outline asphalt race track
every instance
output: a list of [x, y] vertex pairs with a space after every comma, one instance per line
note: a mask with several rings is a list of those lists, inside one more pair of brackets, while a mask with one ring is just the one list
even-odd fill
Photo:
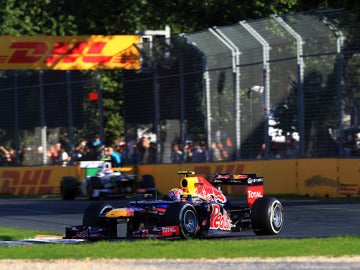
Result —
[[[25, 264], [28, 269], [61, 269], [65, 268], [74, 269], [165, 269], [176, 269], [202, 268], [206, 264], [209, 269], [219, 269], [223, 270], [236, 269], [247, 269], [251, 270], [272, 269], [286, 270], [321, 269], [331, 270], [360, 269], [360, 256], [335, 258], [323, 257], [285, 258], [262, 260], [257, 259], [219, 260], [199, 260], [187, 261], [181, 265], [177, 260], [127, 260], [127, 262], [110, 260], [85, 260], [75, 261], [63, 260], [60, 268], [56, 260], [51, 263], [39, 261], [19, 260], [0, 260], [0, 269], [24, 269]], [[285, 217], [284, 227], [278, 236], [268, 236], [268, 238], [301, 238], [352, 235], [360, 235], [360, 200], [354, 201], [309, 201], [282, 201], [284, 207]], [[72, 201], [63, 201], [59, 199], [0, 199], [0, 227], [16, 227], [63, 234], [67, 225], [81, 224], [83, 211], [90, 202], [84, 199]], [[235, 239], [259, 238], [251, 231], [236, 233]], [[115, 207], [120, 207], [126, 204], [125, 200], [108, 201]], [[0, 245], [17, 245], [16, 241], [0, 241]], [[125, 223], [119, 227], [121, 233], [125, 234]], [[27, 243], [22, 242], [19, 244], [37, 244], [31, 240]], [[60, 241], [66, 241], [60, 237]], [[72, 265], [76, 262], [80, 265]], [[178, 266], [186, 266], [184, 268]]]
[[[318, 200], [305, 200], [303, 201], [282, 201], [284, 209], [285, 219], [283, 228], [279, 235], [269, 237], [286, 238], [299, 238], [322, 237], [353, 235], [360, 235], [360, 200], [348, 201]], [[15, 227], [64, 234], [66, 225], [80, 225], [82, 222], [82, 215], [84, 210], [91, 201], [83, 199], [79, 199], [72, 201], [64, 201], [60, 199], [0, 199], [0, 227]], [[236, 238], [240, 238], [256, 237], [252, 231], [236, 233]], [[126, 200], [113, 200], [108, 202], [115, 207], [126, 206]], [[120, 230], [119, 236], [125, 232], [124, 225]]]

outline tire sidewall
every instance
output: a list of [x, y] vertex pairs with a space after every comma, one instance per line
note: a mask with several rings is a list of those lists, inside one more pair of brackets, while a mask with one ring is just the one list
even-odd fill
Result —
[[93, 197], [93, 191], [96, 189], [100, 189], [102, 188], [101, 179], [99, 177], [95, 176], [94, 177], [90, 177], [90, 178], [85, 181], [87, 181], [86, 186], [86, 190], [88, 199], [91, 200], [97, 199], [97, 197]]
[[[281, 231], [283, 224], [283, 209], [282, 205], [279, 200], [275, 199], [272, 204], [271, 207], [272, 208], [268, 210], [271, 211], [270, 216], [271, 214], [270, 220], [273, 220], [275, 212], [276, 211], [281, 211], [281, 221], [279, 225], [274, 224], [274, 222], [270, 222], [272, 229], [272, 231], [276, 234], [277, 234]], [[280, 209], [275, 209], [278, 208]], [[280, 214], [279, 212], [278, 214]]]
[[[283, 208], [281, 203], [278, 199], [271, 197], [263, 197], [256, 200], [253, 205], [251, 211], [251, 215], [252, 227], [255, 234], [262, 235], [276, 235], [281, 231], [283, 224], [284, 217], [283, 216]], [[278, 225], [274, 224], [274, 214], [279, 215], [276, 217], [280, 219]]]
[[143, 175], [140, 182], [140, 187], [143, 188], [155, 188], [155, 181], [153, 176], [149, 174], [145, 174], [147, 175]]
[[105, 219], [100, 217], [110, 210], [114, 209], [113, 206], [107, 203], [97, 202], [99, 203], [92, 203], [88, 206], [83, 215], [83, 226], [102, 226], [104, 221], [104, 220]]
[[78, 184], [77, 180], [74, 177], [66, 176], [61, 179], [60, 188], [61, 196], [63, 200], [74, 200], [78, 192]]
[[[198, 219], [196, 211], [194, 207], [190, 204], [185, 204], [180, 208], [179, 215], [179, 222], [180, 234], [182, 238], [187, 239], [191, 239], [195, 237], [197, 232], [198, 223]], [[187, 224], [187, 221], [190, 217], [192, 224]]]

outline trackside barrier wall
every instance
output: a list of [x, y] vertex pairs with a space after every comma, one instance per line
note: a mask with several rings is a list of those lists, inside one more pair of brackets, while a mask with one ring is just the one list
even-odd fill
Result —
[[19, 195], [28, 195], [51, 194], [60, 194], [60, 181], [63, 176], [75, 176], [79, 174], [79, 168], [70, 166], [68, 167], [44, 166], [42, 167], [2, 167], [0, 170], [0, 194]]
[[[150, 174], [154, 176], [156, 185], [160, 193], [164, 194], [172, 188], [180, 186], [180, 180], [181, 176], [176, 173], [180, 170], [192, 170], [205, 177], [212, 173], [231, 173], [235, 174], [248, 173], [256, 173], [264, 177], [264, 182], [265, 194], [292, 194], [329, 197], [349, 197], [360, 196], [360, 164], [357, 159], [291, 159], [287, 160], [239, 161], [215, 163], [197, 163], [175, 164], [151, 165], [141, 165], [137, 168], [139, 177], [146, 174]], [[48, 166], [44, 167], [6, 167], [0, 168], [0, 194], [21, 195], [60, 194], [60, 181], [63, 176], [73, 176], [78, 179], [83, 179], [86, 172], [78, 167], [57, 167]], [[244, 187], [229, 186], [226, 191], [230, 194], [238, 194], [244, 192]]]
[[[215, 172], [222, 173], [232, 173], [236, 174], [245, 173], [256, 173], [264, 177], [264, 186], [265, 194], [291, 194], [330, 197], [347, 197], [360, 196], [360, 162], [356, 159], [291, 159], [287, 160], [249, 161], [245, 162], [238, 161], [219, 163], [176, 164], [160, 165], [143, 165], [138, 168], [139, 175], [150, 174], [154, 176], [156, 185], [161, 193], [166, 193], [169, 189], [179, 186], [180, 177], [176, 174], [178, 170], [192, 170], [204, 176]], [[241, 187], [229, 186], [226, 191], [230, 194], [236, 194], [245, 190]]]

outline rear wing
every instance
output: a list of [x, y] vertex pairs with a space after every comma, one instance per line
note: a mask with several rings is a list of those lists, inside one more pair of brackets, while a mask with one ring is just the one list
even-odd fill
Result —
[[108, 170], [117, 171], [123, 173], [127, 173], [134, 172], [134, 167], [129, 166], [125, 167], [112, 167], [111, 162], [106, 160], [102, 160], [100, 161], [81, 161], [80, 164], [80, 168], [85, 169], [92, 169], [97, 172], [105, 171]]
[[240, 174], [236, 175], [232, 174], [214, 174], [212, 184], [217, 187], [225, 185], [241, 185], [246, 186], [246, 193], [248, 205], [251, 208], [256, 199], [264, 196], [263, 181], [263, 177], [259, 176], [256, 174]]
[[236, 175], [232, 174], [216, 174], [212, 175], [213, 179], [212, 183], [217, 186], [222, 185], [240, 185], [255, 186], [259, 186], [263, 185], [263, 177], [259, 176], [256, 174], [240, 174]]
[[199, 194], [206, 198], [210, 195], [216, 198], [216, 201], [226, 202], [226, 198], [222, 191], [222, 186], [227, 185], [233, 185], [246, 186], [246, 194], [249, 208], [250, 206], [250, 209], [257, 198], [263, 197], [264, 193], [263, 188], [263, 177], [259, 176], [256, 174], [214, 174], [210, 175], [211, 180], [206, 180], [201, 177], [196, 177], [194, 171], [178, 171], [178, 174], [182, 174], [184, 178], [180, 181], [180, 185], [183, 190], [191, 194]]

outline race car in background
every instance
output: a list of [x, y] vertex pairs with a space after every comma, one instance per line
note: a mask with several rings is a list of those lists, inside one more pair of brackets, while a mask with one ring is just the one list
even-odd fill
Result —
[[[80, 169], [84, 169], [86, 172], [86, 177], [79, 182], [74, 176], [66, 176], [61, 179], [60, 186], [61, 195], [64, 200], [72, 200], [79, 196], [85, 196], [91, 200], [106, 197], [124, 196], [134, 193], [136, 188], [135, 183], [137, 177], [134, 167], [130, 167], [112, 168], [111, 163], [107, 161], [80, 161]], [[150, 175], [145, 175], [141, 181], [141, 183], [145, 183], [146, 188], [155, 188], [154, 180]]]
[[[129, 202], [125, 208], [114, 208], [111, 204], [99, 202], [90, 204], [84, 213], [82, 225], [72, 226], [66, 226], [65, 239], [86, 239], [90, 240], [113, 239], [118, 237], [117, 226], [120, 222], [126, 222], [127, 226], [126, 238], [182, 238], [187, 239], [212, 235], [244, 231], [251, 228], [256, 235], [276, 235], [281, 231], [284, 220], [283, 208], [281, 203], [277, 198], [263, 196], [263, 178], [254, 174], [242, 174], [238, 175], [228, 174], [216, 174], [209, 181], [191, 171], [179, 171], [183, 176], [180, 181], [180, 188], [171, 189], [167, 195], [160, 199], [152, 200], [134, 200]], [[241, 185], [246, 186], [246, 195], [247, 199], [245, 205], [239, 206], [233, 206], [222, 191], [223, 185]]]

